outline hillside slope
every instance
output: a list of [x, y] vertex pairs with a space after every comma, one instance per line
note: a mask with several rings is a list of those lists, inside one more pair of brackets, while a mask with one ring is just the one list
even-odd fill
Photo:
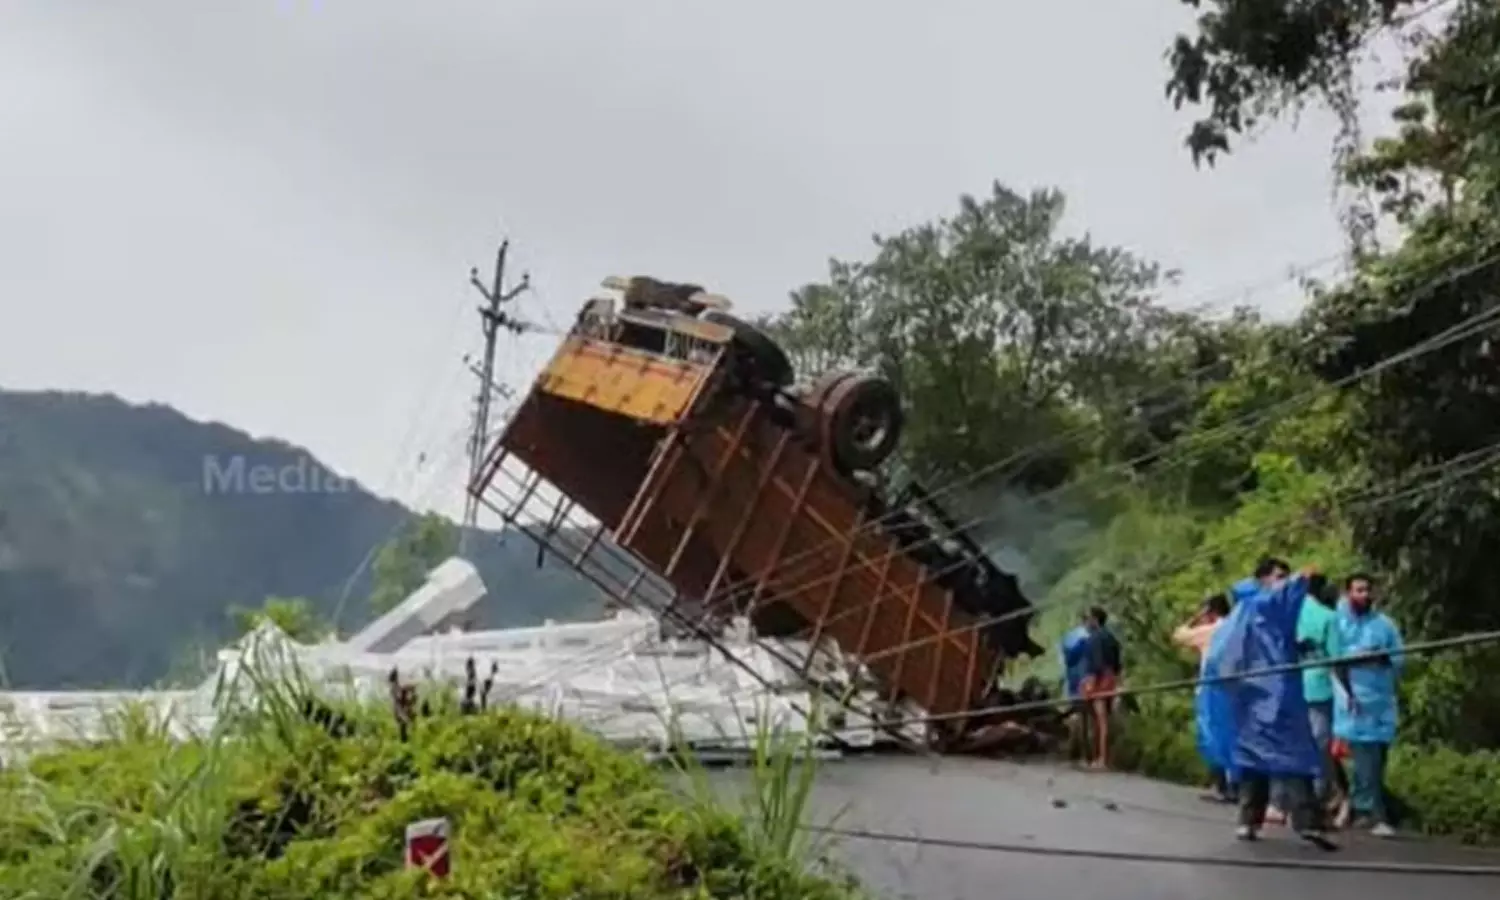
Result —
[[[376, 497], [353, 482], [339, 482], [305, 450], [278, 441], [258, 440], [223, 424], [194, 422], [168, 406], [128, 404], [112, 396], [0, 391], [0, 662], [9, 685], [32, 687], [143, 685], [162, 679], [190, 648], [216, 645], [230, 634], [229, 606], [257, 606], [267, 595], [308, 596], [325, 615], [333, 613], [345, 583], [373, 545], [384, 540], [410, 513], [399, 504]], [[581, 579], [551, 561], [538, 570], [535, 546], [526, 537], [480, 533], [470, 541], [471, 555], [491, 591], [478, 617], [487, 625], [518, 625], [595, 615], [600, 599]], [[368, 619], [367, 583], [359, 582], [345, 606], [340, 624], [347, 630]], [[254, 469], [288, 473], [280, 487], [255, 480]]]

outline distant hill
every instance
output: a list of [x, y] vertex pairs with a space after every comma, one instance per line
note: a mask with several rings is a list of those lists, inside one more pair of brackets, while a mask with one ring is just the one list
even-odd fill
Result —
[[[228, 606], [258, 606], [267, 595], [309, 596], [324, 615], [331, 615], [346, 581], [372, 546], [388, 538], [410, 511], [351, 482], [340, 482], [307, 451], [280, 441], [258, 440], [223, 424], [197, 422], [164, 405], [131, 405], [113, 396], [0, 390], [0, 657], [4, 678], [14, 687], [142, 686], [160, 681], [192, 647], [215, 646], [231, 634]], [[523, 535], [473, 534], [469, 553], [491, 591], [479, 611], [479, 623], [493, 627], [592, 617], [600, 611], [599, 593], [553, 559], [538, 570], [535, 545]], [[339, 623], [347, 630], [370, 618], [367, 582], [357, 582]]]

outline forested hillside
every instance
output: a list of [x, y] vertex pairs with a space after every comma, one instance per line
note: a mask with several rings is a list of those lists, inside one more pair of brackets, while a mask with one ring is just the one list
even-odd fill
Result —
[[[104, 395], [0, 392], [0, 663], [14, 686], [47, 687], [153, 684], [194, 650], [215, 647], [237, 629], [231, 610], [258, 607], [269, 596], [302, 597], [321, 619], [332, 615], [349, 579], [372, 548], [396, 536], [412, 515], [399, 504], [376, 497], [354, 483], [339, 481], [306, 451], [281, 442], [256, 440], [226, 425], [195, 422], [166, 406], [134, 406]], [[592, 615], [599, 609], [596, 593], [553, 561], [537, 570], [535, 548], [526, 537], [482, 533], [470, 541], [471, 554], [491, 591], [479, 614], [482, 623], [511, 625]], [[347, 631], [373, 616], [371, 566], [349, 590], [338, 624]], [[291, 473], [286, 484], [258, 492], [252, 483], [254, 468]], [[238, 460], [246, 466], [234, 482]]]

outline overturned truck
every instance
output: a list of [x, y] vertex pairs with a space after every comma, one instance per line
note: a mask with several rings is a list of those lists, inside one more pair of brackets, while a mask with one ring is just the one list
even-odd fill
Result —
[[[1007, 658], [1042, 652], [1029, 636], [1031, 608], [1011, 575], [1000, 570], [920, 484], [892, 487], [881, 473], [899, 442], [903, 422], [900, 398], [889, 382], [867, 374], [840, 371], [800, 385], [786, 354], [764, 331], [727, 313], [728, 303], [698, 288], [637, 277], [604, 282], [616, 295], [590, 300], [476, 472], [469, 491], [513, 524], [540, 491], [557, 507], [550, 524], [532, 519], [533, 536], [547, 542], [565, 508], [582, 508], [595, 523], [588, 537], [567, 548], [550, 545], [623, 605], [648, 605], [671, 619], [710, 629], [734, 616], [747, 616], [762, 635], [801, 638], [814, 648], [830, 641], [864, 665], [889, 703], [920, 707], [931, 719], [927, 737], [940, 749], [958, 749], [992, 719], [984, 716]], [[632, 577], [615, 565], [590, 560], [605, 545], [626, 550], [639, 568]], [[648, 580], [666, 593], [649, 604], [639, 594]]]

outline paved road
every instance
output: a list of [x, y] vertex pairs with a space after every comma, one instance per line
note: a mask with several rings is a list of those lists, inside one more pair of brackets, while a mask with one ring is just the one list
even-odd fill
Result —
[[[960, 759], [931, 762], [900, 756], [828, 762], [820, 771], [812, 818], [822, 824], [843, 812], [837, 827], [1025, 845], [1264, 861], [1411, 862], [1500, 866], [1500, 853], [1437, 846], [1412, 839], [1384, 843], [1361, 835], [1349, 836], [1342, 851], [1331, 855], [1304, 845], [1281, 829], [1271, 829], [1260, 843], [1247, 845], [1234, 841], [1231, 810], [1199, 801], [1195, 791], [1128, 776], [1093, 774], [1049, 766]], [[987, 852], [956, 848], [922, 847], [840, 838], [837, 851], [868, 884], [888, 897], [966, 900], [1092, 900], [1259, 900], [1279, 896], [1308, 896], [1323, 900], [1406, 900], [1414, 896], [1460, 900], [1500, 897], [1500, 876], [1445, 876], [1150, 863]], [[726, 786], [746, 777], [731, 769], [722, 774]]]

